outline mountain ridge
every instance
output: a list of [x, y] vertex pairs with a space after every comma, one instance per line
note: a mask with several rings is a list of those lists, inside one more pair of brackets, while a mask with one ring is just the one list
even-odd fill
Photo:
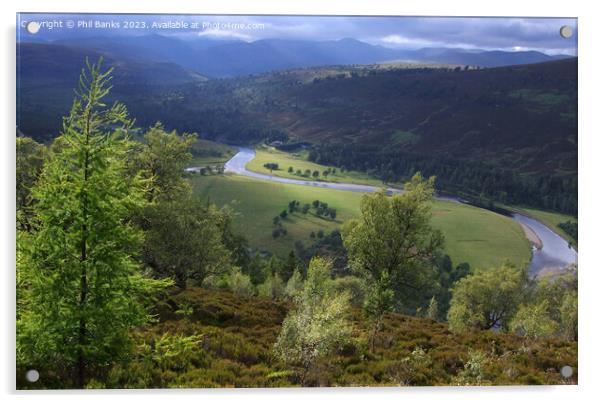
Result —
[[262, 39], [251, 42], [202, 38], [197, 40], [184, 40], [157, 34], [140, 36], [64, 38], [51, 42], [67, 46], [76, 46], [98, 52], [147, 60], [172, 62], [210, 77], [221, 78], [263, 73], [294, 68], [315, 67], [328, 65], [369, 64], [400, 60], [424, 63], [458, 64], [485, 67], [493, 67], [549, 61], [571, 57], [567, 55], [558, 55], [552, 56], [538, 51], [491, 51], [479, 49], [439, 48], [430, 47], [412, 50], [398, 49], [375, 45], [352, 38], [345, 38], [337, 40], [312, 41], [295, 39], [271, 38]]

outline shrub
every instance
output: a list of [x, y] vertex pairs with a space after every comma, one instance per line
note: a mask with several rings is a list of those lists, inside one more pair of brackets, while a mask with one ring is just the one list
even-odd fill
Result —
[[520, 335], [531, 338], [546, 337], [552, 336], [556, 331], [557, 325], [553, 320], [549, 318], [548, 309], [548, 304], [547, 300], [544, 300], [538, 304], [521, 305], [511, 322], [510, 327], [512, 330]]
[[349, 298], [347, 293], [335, 293], [330, 284], [330, 275], [331, 263], [323, 259], [314, 257], [310, 263], [308, 271], [308, 276], [302, 292], [295, 299], [296, 307], [289, 312], [282, 325], [282, 329], [274, 348], [275, 356], [285, 364], [300, 368], [300, 383], [304, 384], [309, 373], [319, 360], [331, 354], [350, 338], [351, 328], [348, 320], [349, 310]]
[[154, 345], [149, 346], [149, 354], [155, 364], [163, 370], [169, 369], [175, 371], [183, 371], [189, 369], [198, 358], [203, 355], [203, 351], [199, 346], [201, 339], [200, 335], [183, 336], [181, 335], [171, 335], [166, 333], [154, 341]]
[[439, 309], [437, 299], [433, 296], [429, 302], [429, 306], [426, 312], [426, 317], [435, 320], [437, 320], [438, 316], [438, 313]]
[[428, 384], [428, 380], [425, 376], [425, 372], [432, 367], [433, 363], [432, 359], [422, 347], [416, 347], [409, 355], [400, 360], [389, 363], [385, 368], [385, 372], [390, 381], [402, 385], [423, 385]]
[[526, 271], [509, 265], [505, 265], [500, 268], [485, 270], [463, 278], [457, 282], [453, 290], [447, 318], [451, 329], [455, 331], [465, 331], [476, 328], [485, 330], [497, 327], [507, 328], [511, 319], [524, 298], [528, 280]]
[[228, 289], [235, 294], [240, 295], [249, 296], [255, 294], [255, 290], [253, 285], [249, 276], [242, 273], [240, 268], [234, 268], [228, 277], [227, 283], [228, 285]]
[[303, 279], [299, 270], [297, 268], [293, 274], [288, 281], [285, 288], [284, 293], [286, 297], [293, 299], [303, 288]]
[[365, 289], [365, 284], [363, 280], [355, 276], [346, 276], [344, 277], [339, 277], [333, 280], [332, 284], [336, 292], [348, 292], [350, 298], [350, 302], [352, 306], [357, 307], [362, 307], [364, 302], [366, 290]]
[[274, 274], [267, 277], [264, 283], [259, 285], [257, 288], [258, 290], [258, 295], [261, 297], [275, 299], [281, 298], [284, 294], [284, 286], [283, 282], [278, 275]]
[[463, 370], [453, 379], [453, 383], [459, 386], [479, 386], [489, 384], [485, 379], [485, 366], [489, 361], [485, 353], [478, 351], [469, 351], [469, 359], [465, 362]]
[[577, 291], [570, 291], [565, 294], [560, 310], [560, 322], [563, 335], [567, 340], [576, 341], [578, 337], [577, 327], [578, 329], [578, 308]]

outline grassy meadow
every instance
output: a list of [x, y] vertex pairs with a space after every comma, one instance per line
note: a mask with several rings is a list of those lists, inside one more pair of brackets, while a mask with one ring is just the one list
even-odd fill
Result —
[[191, 166], [201, 166], [222, 164], [226, 162], [236, 154], [237, 150], [235, 147], [205, 139], [198, 139], [196, 143], [192, 147], [192, 151], [193, 157], [189, 164]]
[[[365, 173], [354, 171], [348, 171], [342, 172], [338, 167], [335, 174], [330, 174], [325, 178], [321, 173], [331, 167], [308, 161], [307, 156], [307, 151], [302, 151], [295, 153], [290, 153], [278, 150], [272, 147], [262, 146], [256, 148], [256, 157], [245, 166], [248, 170], [260, 173], [294, 179], [305, 179], [294, 173], [298, 170], [304, 171], [309, 169], [312, 172], [316, 170], [320, 172], [320, 176], [316, 179], [330, 182], [338, 182], [378, 186], [384, 186], [383, 182]], [[271, 171], [263, 166], [267, 163], [278, 163], [279, 169]], [[289, 167], [293, 167], [293, 173], [288, 172]], [[315, 179], [311, 176], [310, 179]]]
[[[358, 216], [362, 193], [268, 182], [235, 175], [220, 175], [206, 176], [194, 175], [191, 179], [195, 193], [219, 205], [231, 204], [239, 214], [236, 220], [236, 226], [248, 239], [251, 246], [264, 250], [269, 250], [283, 257], [293, 248], [296, 240], [311, 242], [310, 234], [321, 229], [326, 233], [341, 226], [344, 221]], [[531, 248], [518, 223], [508, 218], [486, 210], [446, 201], [435, 201], [433, 213], [433, 225], [444, 232], [446, 239], [445, 249], [454, 263], [467, 262], [473, 267], [481, 267], [486, 268], [498, 266], [507, 259], [518, 265], [526, 263], [530, 258]], [[311, 213], [304, 215], [300, 212], [289, 215], [283, 222], [288, 234], [274, 239], [271, 232], [275, 228], [272, 219], [287, 207], [291, 200], [299, 200], [302, 205], [317, 200], [325, 202], [337, 210], [336, 221], [319, 217]]]

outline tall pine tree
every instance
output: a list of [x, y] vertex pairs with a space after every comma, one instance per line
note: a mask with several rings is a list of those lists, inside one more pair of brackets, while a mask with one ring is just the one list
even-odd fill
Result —
[[141, 233], [128, 222], [128, 217], [144, 204], [144, 184], [139, 178], [126, 175], [127, 133], [132, 124], [124, 105], [117, 103], [108, 107], [103, 101], [110, 89], [111, 71], [101, 72], [102, 60], [95, 64], [87, 63], [88, 71], [82, 71], [76, 98], [69, 116], [65, 118], [61, 138], [63, 146], [53, 153], [32, 193], [39, 202], [35, 205], [36, 229], [26, 237], [20, 237], [18, 268], [20, 283], [24, 290], [19, 295], [24, 302], [18, 315], [17, 334], [17, 359], [22, 366], [34, 366], [41, 372], [41, 380], [54, 376], [71, 379], [73, 387], [84, 387], [89, 377], [102, 373], [113, 362], [123, 357], [132, 347], [127, 333], [135, 326], [142, 325], [151, 319], [146, 307], [150, 297], [169, 283], [145, 278], [133, 257], [141, 239]]

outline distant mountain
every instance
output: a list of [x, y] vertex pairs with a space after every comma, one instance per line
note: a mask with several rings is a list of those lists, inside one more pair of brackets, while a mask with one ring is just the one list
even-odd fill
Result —
[[457, 64], [486, 67], [497, 67], [511, 65], [530, 64], [563, 59], [569, 57], [565, 55], [550, 56], [540, 52], [532, 51], [519, 51], [515, 52], [493, 51], [477, 51], [461, 49], [439, 48], [424, 48], [414, 51], [406, 52], [404, 56], [407, 59], [425, 62]]
[[186, 40], [156, 35], [144, 36], [112, 37], [94, 37], [63, 39], [56, 42], [63, 45], [82, 47], [103, 53], [145, 60], [169, 61], [211, 77], [228, 77], [268, 72], [278, 70], [329, 65], [367, 64], [399, 60], [404, 60], [422, 63], [432, 63], [455, 64], [488, 67], [536, 63], [565, 58], [569, 56], [550, 56], [540, 52], [528, 51], [507, 52], [440, 48], [427, 48], [416, 50], [399, 50], [373, 45], [350, 38], [333, 41], [318, 41], [275, 39], [266, 39], [253, 42], [215, 40], [204, 38]]
[[203, 81], [207, 78], [172, 62], [140, 60], [125, 57], [125, 53], [116, 55], [93, 50], [88, 47], [68, 46], [50, 43], [20, 43], [17, 48], [17, 96], [18, 110], [17, 123], [20, 130], [25, 133], [36, 133], [39, 138], [47, 138], [55, 136], [60, 128], [60, 121], [57, 117], [64, 116], [70, 108], [79, 76], [87, 58], [93, 63], [103, 56], [105, 68], [114, 68], [111, 99], [129, 100], [145, 95], [153, 89], [164, 88]]
[[250, 43], [239, 42], [213, 46], [203, 51], [204, 57], [200, 57], [197, 61], [198, 70], [214, 76], [232, 76], [248, 74], [254, 74], [284, 69], [330, 65], [367, 64], [394, 59], [397, 53], [389, 49], [364, 43], [353, 39], [346, 39], [338, 41], [300, 41], [276, 39], [267, 39]]
[[139, 60], [135, 53], [129, 53], [124, 49], [120, 52], [101, 52], [88, 45], [75, 46], [71, 45], [67, 46], [53, 43], [20, 43], [17, 49], [17, 64], [21, 78], [21, 83], [28, 86], [38, 83], [45, 85], [49, 82], [59, 81], [76, 83], [87, 56], [91, 62], [104, 55], [106, 66], [115, 68], [114, 81], [117, 85], [135, 85], [168, 86], [205, 80], [204, 76], [174, 63], [158, 58], [154, 61], [149, 63], [149, 59]]

